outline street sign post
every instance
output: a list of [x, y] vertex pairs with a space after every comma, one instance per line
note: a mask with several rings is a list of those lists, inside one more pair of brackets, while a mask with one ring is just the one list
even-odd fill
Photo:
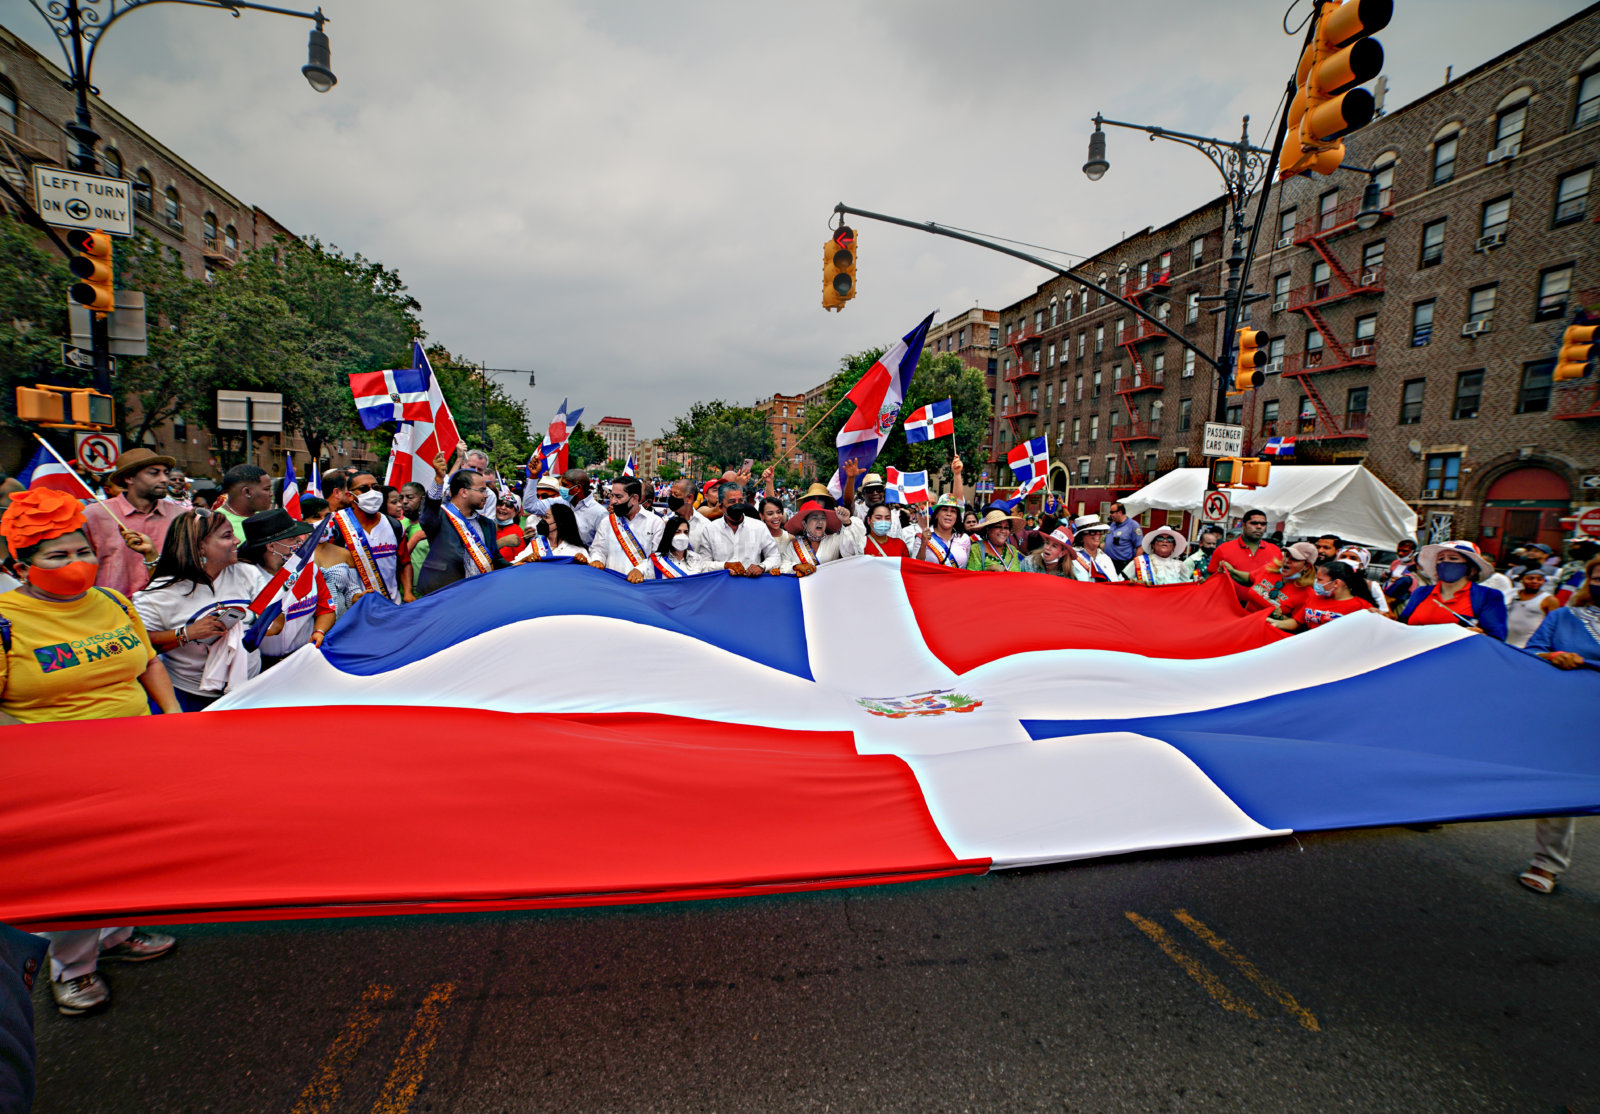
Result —
[[1231, 499], [1227, 492], [1219, 490], [1213, 490], [1206, 493], [1204, 498], [1202, 510], [1202, 518], [1206, 521], [1221, 522], [1225, 521], [1231, 508]]
[[1576, 533], [1592, 537], [1600, 537], [1600, 506], [1583, 509], [1577, 517], [1575, 528]]
[[93, 473], [104, 474], [111, 471], [121, 451], [121, 435], [113, 432], [95, 432], [93, 433], [78, 433], [75, 438], [76, 457], [83, 466]]
[[[93, 349], [76, 346], [63, 341], [61, 359], [63, 365], [70, 368], [89, 370], [93, 370], [95, 365]], [[109, 370], [113, 372], [117, 369], [114, 356], [109, 361]]]
[[46, 223], [63, 228], [97, 230], [113, 236], [130, 237], [134, 234], [130, 181], [123, 179], [66, 170], [40, 164], [34, 167], [35, 206], [39, 215]]
[[1235, 425], [1213, 422], [1206, 422], [1204, 432], [1203, 455], [1209, 457], [1242, 457], [1244, 430], [1242, 425]]
[[1580, 477], [1579, 488], [1585, 492], [1593, 492], [1600, 493], [1600, 473], [1586, 474]]

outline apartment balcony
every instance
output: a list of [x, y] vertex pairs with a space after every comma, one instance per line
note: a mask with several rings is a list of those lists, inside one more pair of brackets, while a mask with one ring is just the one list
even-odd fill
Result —
[[1002, 411], [1001, 417], [1013, 421], [1024, 417], [1037, 416], [1038, 412], [1037, 402], [1028, 401], [1019, 401]]
[[1005, 335], [1004, 344], [1015, 349], [1025, 344], [1038, 342], [1041, 334], [1031, 326], [1026, 326], [1020, 330], [1012, 330]]
[[1156, 339], [1166, 340], [1170, 334], [1164, 329], [1155, 324], [1140, 318], [1135, 318], [1135, 330], [1116, 343], [1124, 346], [1137, 344], [1147, 340]]
[[[1356, 229], [1356, 217], [1362, 207], [1359, 189], [1356, 197], [1327, 213], [1314, 213], [1297, 223], [1293, 232], [1293, 244], [1298, 245], [1307, 243], [1314, 239], [1337, 235]], [[1393, 204], [1398, 196], [1398, 191], [1391, 187], [1380, 195], [1380, 220], [1393, 216]]]
[[1355, 368], [1371, 368], [1376, 366], [1375, 339], [1360, 339], [1342, 354], [1330, 346], [1317, 351], [1290, 353], [1282, 358], [1282, 376], [1291, 377]]
[[229, 267], [238, 260], [238, 246], [228, 246], [223, 238], [213, 236], [204, 238], [203, 253], [206, 259], [211, 265]]
[[1040, 368], [1033, 366], [1031, 361], [1024, 360], [1007, 372], [1004, 377], [1006, 382], [1015, 382], [1028, 378], [1038, 377], [1041, 373]]
[[1138, 421], [1118, 426], [1112, 433], [1111, 439], [1115, 442], [1127, 442], [1149, 440], [1160, 440], [1160, 432], [1148, 422]]
[[1291, 291], [1287, 300], [1287, 310], [1298, 311], [1310, 307], [1333, 303], [1356, 295], [1380, 294], [1384, 293], [1384, 267], [1380, 265], [1354, 273], [1347, 284], [1339, 275], [1317, 283], [1306, 284]]
[[1136, 370], [1132, 377], [1126, 381], [1120, 380], [1115, 384], [1115, 394], [1124, 395], [1150, 390], [1161, 390], [1164, 385], [1164, 371], [1150, 371]]
[[1124, 298], [1132, 300], [1152, 291], [1169, 288], [1171, 281], [1171, 270], [1150, 271], [1142, 280], [1137, 276], [1132, 276], [1123, 283], [1119, 294]]
[[1571, 420], [1600, 418], [1600, 383], [1589, 382], [1560, 388], [1553, 392], [1551, 416], [1559, 420]]
[[25, 106], [17, 116], [0, 109], [0, 142], [14, 149], [17, 154], [31, 162], [65, 166], [67, 147], [67, 137], [63, 131], [34, 110]]
[[[1364, 439], [1368, 437], [1368, 413], [1347, 413], [1340, 419], [1330, 422], [1313, 415], [1305, 415], [1291, 422], [1277, 422], [1280, 432], [1272, 435], [1292, 435], [1303, 442], [1348, 439]], [[1293, 434], [1282, 434], [1281, 430], [1294, 429]]]

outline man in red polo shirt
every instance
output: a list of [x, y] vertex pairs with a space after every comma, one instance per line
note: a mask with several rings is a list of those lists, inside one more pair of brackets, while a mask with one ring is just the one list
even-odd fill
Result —
[[[99, 503], [91, 503], [84, 509], [88, 534], [99, 561], [96, 584], [130, 597], [148, 584], [151, 567], [162, 546], [170, 524], [185, 508], [167, 498], [169, 491], [168, 474], [175, 461], [141, 446], [120, 454], [108, 480], [123, 487], [123, 493]], [[138, 537], [148, 538], [151, 548], [146, 552]]]
[[1253, 574], [1282, 557], [1282, 551], [1277, 545], [1263, 540], [1268, 528], [1267, 514], [1260, 510], [1249, 510], [1243, 516], [1240, 535], [1219, 545], [1213, 553], [1208, 566], [1208, 575], [1218, 572], [1223, 561], [1245, 574]]

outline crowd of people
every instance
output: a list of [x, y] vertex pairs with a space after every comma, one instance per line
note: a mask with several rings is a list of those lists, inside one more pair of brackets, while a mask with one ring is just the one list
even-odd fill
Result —
[[[1310, 630], [1355, 612], [1374, 611], [1409, 625], [1451, 624], [1506, 642], [1564, 670], [1600, 667], [1600, 542], [1575, 538], [1561, 555], [1541, 543], [1511, 550], [1501, 570], [1466, 540], [1422, 545], [1399, 538], [1392, 563], [1373, 570], [1371, 551], [1329, 534], [1280, 546], [1259, 509], [1244, 513], [1236, 537], [1208, 524], [1192, 543], [1168, 525], [1145, 531], [1120, 502], [1107, 515], [1021, 515], [1009, 503], [968, 504], [959, 457], [953, 463], [954, 489], [925, 508], [897, 503], [881, 476], [847, 464], [838, 495], [820, 483], [801, 491], [778, 491], [773, 472], [730, 471], [701, 484], [681, 478], [660, 490], [627, 476], [599, 487], [581, 467], [515, 487], [502, 481], [479, 450], [435, 459], [433, 476], [395, 490], [361, 469], [333, 469], [322, 477], [321, 494], [298, 499], [299, 518], [281, 504], [281, 487], [259, 466], [235, 466], [215, 488], [188, 484], [169, 457], [141, 447], [122, 454], [107, 479], [107, 498], [84, 502], [52, 488], [0, 487], [0, 564], [0, 725], [198, 711], [304, 646], [318, 646], [355, 602], [372, 593], [403, 606], [461, 580], [557, 557], [615, 572], [632, 582], [707, 574], [809, 577], [823, 565], [850, 557], [892, 557], [957, 569], [1043, 574], [1087, 583], [1159, 588], [1226, 577], [1244, 605], [1286, 634]], [[98, 962], [154, 959], [174, 947], [172, 936], [124, 928], [51, 933], [50, 982], [59, 1011], [70, 1016], [103, 1007], [111, 996]], [[1538, 852], [1521, 881], [1548, 894], [1571, 859], [1573, 821], [1553, 817], [1538, 824]], [[266, 629], [247, 639], [252, 602], [321, 525], [313, 561], [284, 587], [280, 607]]]

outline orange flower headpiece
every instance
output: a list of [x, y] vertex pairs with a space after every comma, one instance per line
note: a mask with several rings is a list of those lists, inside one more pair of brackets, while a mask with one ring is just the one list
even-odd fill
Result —
[[66, 493], [48, 488], [26, 490], [13, 495], [0, 523], [0, 532], [13, 554], [33, 545], [83, 529], [86, 525], [83, 504]]

